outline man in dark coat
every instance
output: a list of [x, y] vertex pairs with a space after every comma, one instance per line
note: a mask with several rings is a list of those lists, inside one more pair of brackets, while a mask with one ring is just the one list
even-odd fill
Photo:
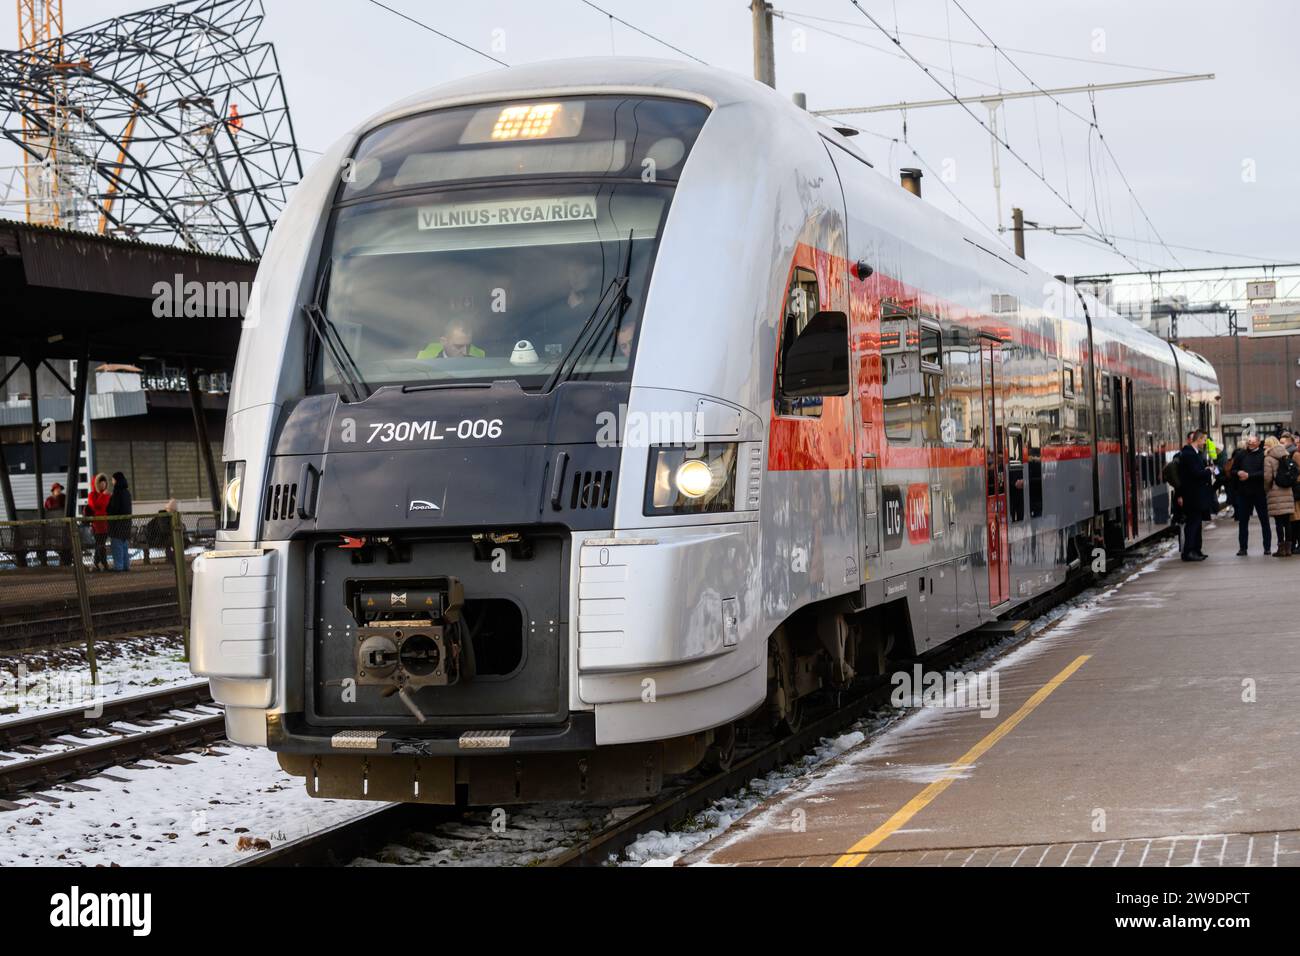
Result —
[[130, 555], [129, 542], [132, 522], [129, 517], [133, 510], [133, 502], [126, 477], [121, 471], [113, 474], [112, 494], [107, 509], [107, 517], [120, 516], [116, 519], [108, 522], [114, 570], [120, 572], [130, 571]]
[[1237, 503], [1235, 514], [1239, 523], [1239, 547], [1238, 556], [1246, 556], [1248, 552], [1249, 528], [1252, 515], [1258, 514], [1260, 520], [1265, 554], [1271, 554], [1272, 538], [1271, 523], [1268, 516], [1267, 499], [1264, 484], [1265, 453], [1258, 435], [1249, 435], [1246, 440], [1246, 450], [1236, 462], [1236, 473]]
[[1202, 431], [1197, 430], [1188, 434], [1187, 443], [1179, 453], [1179, 486], [1177, 502], [1185, 518], [1182, 552], [1182, 561], [1202, 561], [1207, 557], [1202, 550], [1202, 522], [1212, 510], [1212, 473], [1203, 460], [1201, 454], [1207, 435]]

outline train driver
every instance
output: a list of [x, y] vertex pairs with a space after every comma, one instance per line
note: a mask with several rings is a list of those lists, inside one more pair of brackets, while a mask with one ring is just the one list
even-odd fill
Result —
[[486, 352], [473, 344], [473, 335], [469, 323], [463, 319], [454, 319], [448, 324], [446, 333], [436, 342], [431, 343], [418, 354], [417, 359], [456, 358], [486, 358]]
[[619, 328], [616, 340], [618, 355], [625, 359], [630, 359], [631, 355], [632, 347], [636, 331], [635, 323], [627, 322]]

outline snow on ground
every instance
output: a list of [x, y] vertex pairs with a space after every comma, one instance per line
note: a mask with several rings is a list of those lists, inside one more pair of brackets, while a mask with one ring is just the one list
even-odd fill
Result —
[[[611, 858], [609, 863], [625, 866], [672, 866], [681, 857], [711, 841], [720, 839], [719, 848], [726, 846], [726, 832], [743, 817], [755, 814], [755, 826], [763, 826], [766, 818], [785, 812], [780, 797], [797, 786], [802, 791], [815, 782], [819, 785], [835, 783], [859, 757], [874, 758], [889, 753], [896, 732], [953, 711], [951, 707], [928, 707], [879, 710], [855, 722], [847, 733], [835, 739], [824, 738], [816, 749], [794, 763], [752, 780], [743, 791], [721, 799], [673, 832], [653, 831], [643, 834], [625, 849], [622, 859]], [[1176, 543], [1161, 542], [1137, 552], [1137, 569], [1123, 571], [1118, 582], [1090, 589], [1041, 616], [1021, 634], [993, 644], [960, 663], [964, 673], [992, 673], [1048, 650], [1067, 634], [1084, 625], [1089, 618], [1107, 611], [1106, 602], [1129, 582], [1151, 572], [1178, 553]], [[949, 769], [936, 766], [930, 778], [913, 766], [906, 769], [926, 785]]]
[[[224, 865], [247, 857], [237, 848], [241, 837], [267, 840], [274, 846], [367, 812], [377, 803], [311, 799], [300, 781], [281, 771], [272, 752], [222, 743], [216, 753], [183, 755], [187, 766], [145, 761], [132, 768], [117, 768], [104, 775], [81, 781], [98, 792], [50, 791], [57, 805], [26, 797], [20, 810], [0, 813], [0, 865]], [[823, 739], [816, 749], [795, 762], [751, 781], [742, 791], [722, 799], [673, 832], [647, 832], [626, 850], [622, 865], [670, 865], [681, 856], [718, 837], [744, 815], [779, 812], [778, 794], [847, 772], [850, 759], [887, 753], [896, 729], [944, 714], [945, 708], [885, 709], [862, 718], [840, 737]], [[495, 829], [490, 814], [472, 815], [389, 848], [357, 865], [531, 865], [557, 854], [614, 814], [635, 812], [570, 804], [510, 811]], [[985, 666], [995, 670], [1050, 648], [1057, 639], [1107, 609], [1103, 604], [1131, 579], [1149, 573], [1175, 553], [1171, 545], [1151, 547], [1140, 559], [1141, 566], [1113, 585], [1087, 592], [1039, 619], [1027, 633], [988, 648], [962, 664], [968, 672]], [[106, 693], [121, 695], [190, 679], [178, 638], [149, 638], [106, 643], [100, 647], [100, 670]], [[23, 714], [70, 705], [69, 699], [58, 697], [56, 676], [85, 672], [84, 652], [73, 648], [17, 658], [0, 658], [1, 705], [18, 703]], [[25, 692], [15, 700], [14, 682], [20, 662], [27, 665]], [[33, 690], [42, 673], [47, 685]]]
[[721, 835], [735, 822], [824, 765], [859, 746], [870, 737], [877, 735], [902, 719], [902, 711], [881, 710], [859, 719], [841, 737], [823, 738], [815, 749], [795, 762], [753, 779], [740, 791], [722, 798], [672, 832], [652, 831], [642, 834], [624, 850], [622, 859], [610, 858], [609, 863], [624, 866], [672, 866], [678, 858]]
[[0, 723], [43, 712], [80, 706], [96, 699], [134, 695], [154, 689], [195, 681], [183, 656], [183, 641], [179, 634], [121, 639], [96, 643], [96, 651], [100, 685], [97, 693], [91, 681], [85, 645], [72, 645], [22, 654], [0, 656]]
[[123, 784], [99, 775], [78, 782], [99, 792], [47, 791], [62, 802], [51, 805], [30, 796], [19, 800], [23, 809], [0, 813], [0, 866], [217, 866], [238, 862], [256, 851], [239, 851], [239, 838], [264, 839], [276, 846], [367, 812], [379, 803], [309, 798], [302, 781], [281, 771], [273, 752], [221, 743], [224, 754], [182, 754], [188, 765], [143, 761], [134, 768], [115, 768], [107, 772]]

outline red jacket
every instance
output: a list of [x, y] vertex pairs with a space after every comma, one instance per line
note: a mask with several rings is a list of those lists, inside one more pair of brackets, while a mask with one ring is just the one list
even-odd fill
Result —
[[[110, 492], [99, 492], [93, 489], [88, 493], [87, 510], [91, 515], [98, 516], [106, 515], [111, 496]], [[103, 535], [108, 533], [108, 521], [94, 521], [91, 523], [93, 533]]]

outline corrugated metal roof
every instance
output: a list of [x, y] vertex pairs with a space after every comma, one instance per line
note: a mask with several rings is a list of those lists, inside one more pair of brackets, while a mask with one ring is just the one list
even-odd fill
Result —
[[0, 230], [11, 229], [68, 237], [73, 239], [88, 240], [119, 246], [124, 248], [183, 254], [217, 260], [243, 264], [254, 263], [258, 261], [251, 259], [190, 249], [185, 247], [145, 242], [129, 237], [103, 235], [54, 226], [0, 218]]

